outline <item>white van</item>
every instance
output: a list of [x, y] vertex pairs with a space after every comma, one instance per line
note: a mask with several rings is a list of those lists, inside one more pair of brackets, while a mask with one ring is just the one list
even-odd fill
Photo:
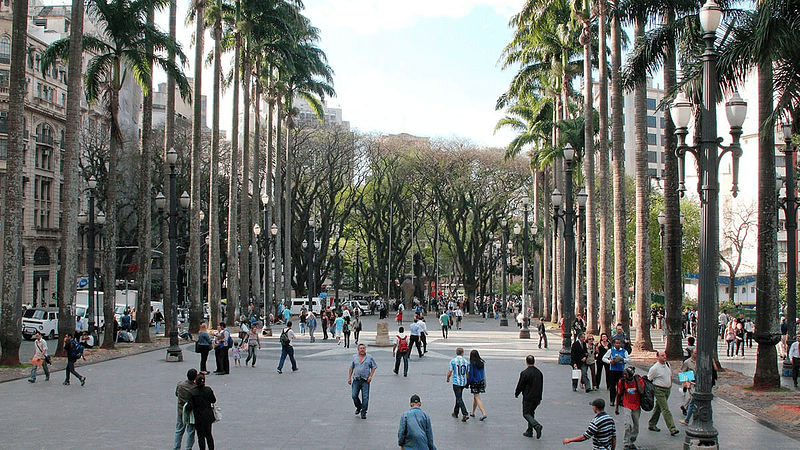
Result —
[[[305, 307], [308, 311], [308, 305], [309, 303], [308, 298], [292, 298], [291, 305], [291, 314], [299, 316], [301, 309]], [[322, 299], [318, 297], [313, 297], [311, 303], [311, 311], [318, 315], [320, 313], [322, 306]]]

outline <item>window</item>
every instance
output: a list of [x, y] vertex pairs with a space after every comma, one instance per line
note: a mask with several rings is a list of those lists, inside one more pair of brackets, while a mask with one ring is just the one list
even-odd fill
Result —
[[746, 288], [744, 287], [741, 288], [741, 292], [742, 294], [746, 293]]
[[658, 172], [656, 168], [649, 168], [648, 171], [648, 176], [651, 178], [658, 178]]
[[655, 116], [649, 116], [648, 114], [647, 119], [647, 127], [652, 128], [656, 128], [657, 124], [657, 120]]
[[725, 293], [729, 293], [729, 287], [725, 287]]
[[653, 163], [657, 163], [658, 161], [657, 157], [657, 153], [653, 151], [648, 151], [648, 162]]
[[61, 100], [60, 102], [61, 106], [65, 106], [66, 100], [66, 93], [62, 93], [61, 96]]
[[751, 293], [753, 293], [753, 295], [756, 291], [755, 287], [751, 287]]
[[41, 60], [41, 56], [40, 54], [36, 54], [35, 57], [35, 70], [39, 71], [41, 66], [40, 64]]
[[0, 159], [4, 159], [3, 160], [7, 159], [7, 139], [0, 139]]
[[11, 43], [9, 37], [3, 36], [0, 40], [0, 63], [9, 64], [10, 62], [10, 45]]
[[647, 141], [648, 145], [656, 145], [657, 143], [657, 141], [656, 134], [648, 133], [647, 136]]
[[0, 69], [0, 87], [4, 87], [5, 88], [9, 87], [10, 83], [10, 74], [9, 70], [4, 69]]
[[664, 117], [661, 117], [660, 120], [660, 128], [663, 129], [664, 129], [666, 125], [666, 121]]
[[650, 110], [656, 110], [656, 108], [657, 104], [656, 99], [651, 98], [647, 98], [646, 100], [647, 104], [647, 109]]

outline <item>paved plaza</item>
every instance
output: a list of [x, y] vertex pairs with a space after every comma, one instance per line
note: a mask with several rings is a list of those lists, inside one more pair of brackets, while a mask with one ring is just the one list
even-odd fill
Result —
[[[212, 428], [218, 448], [319, 449], [396, 449], [398, 419], [408, 408], [409, 397], [416, 392], [422, 399], [422, 409], [430, 415], [437, 449], [539, 448], [546, 449], [562, 448], [561, 439], [582, 434], [593, 414], [587, 402], [599, 396], [608, 401], [607, 390], [592, 393], [572, 392], [569, 367], [557, 365], [559, 338], [550, 332], [550, 349], [536, 349], [537, 340], [518, 340], [516, 326], [500, 328], [497, 321], [467, 317], [461, 330], [453, 330], [445, 341], [434, 323], [430, 323], [429, 352], [421, 359], [412, 353], [408, 378], [394, 375], [391, 348], [374, 348], [376, 318], [366, 316], [362, 338], [379, 366], [371, 387], [368, 419], [355, 417], [347, 381], [350, 357], [356, 352], [355, 344], [348, 350], [330, 340], [308, 343], [308, 336], [296, 339], [295, 350], [299, 371], [292, 373], [288, 365], [282, 375], [275, 372], [280, 351], [277, 333], [260, 349], [257, 368], [231, 366], [230, 376], [208, 375], [207, 383], [215, 392], [224, 417]], [[200, 356], [192, 353], [193, 345], [185, 345], [182, 363], [166, 363], [163, 350], [77, 367], [78, 372], [87, 377], [86, 386], [62, 386], [64, 371], [56, 372], [47, 383], [42, 375], [34, 385], [23, 379], [0, 384], [4, 415], [0, 416], [0, 449], [169, 449], [172, 445], [176, 412], [175, 386], [190, 367], [197, 367]], [[445, 379], [448, 363], [460, 345], [467, 352], [477, 348], [486, 361], [487, 391], [483, 398], [489, 419], [483, 422], [472, 419], [465, 423], [451, 417], [454, 401], [452, 389]], [[767, 428], [748, 413], [715, 396], [715, 425], [719, 431], [720, 449], [738, 449], [756, 446], [775, 450], [800, 448], [800, 442]], [[522, 437], [526, 425], [521, 415], [521, 401], [512, 395], [526, 354], [534, 354], [544, 375], [544, 397], [536, 418], [544, 425], [542, 439]], [[681, 433], [671, 438], [662, 421], [660, 434], [646, 430], [649, 413], [643, 413], [637, 446], [642, 449], [682, 449], [685, 427], [679, 426]], [[680, 415], [677, 387], [670, 399], [671, 411]], [[465, 402], [471, 411], [472, 395], [465, 391]], [[565, 448], [592, 448], [587, 442]], [[208, 369], [214, 371], [213, 355]], [[392, 321], [389, 332], [396, 331]]]

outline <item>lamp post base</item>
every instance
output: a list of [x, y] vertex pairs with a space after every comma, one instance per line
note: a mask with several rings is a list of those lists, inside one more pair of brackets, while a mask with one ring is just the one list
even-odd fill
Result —
[[502, 326], [507, 326], [509, 325], [508, 320], [506, 317], [501, 317], [499, 325]]
[[529, 328], [525, 327], [524, 327], [520, 330], [519, 335], [519, 339], [530, 339], [530, 332]]
[[784, 377], [792, 377], [793, 366], [792, 362], [788, 359], [784, 359], [782, 363], [781, 368], [781, 376]]
[[171, 331], [169, 335], [170, 337], [170, 346], [167, 350], [167, 354], [166, 359], [167, 362], [183, 362], [183, 354], [181, 349], [178, 343], [178, 336], [177, 331]]
[[561, 365], [571, 365], [571, 349], [567, 348], [563, 348], [559, 350], [559, 359], [558, 363]]

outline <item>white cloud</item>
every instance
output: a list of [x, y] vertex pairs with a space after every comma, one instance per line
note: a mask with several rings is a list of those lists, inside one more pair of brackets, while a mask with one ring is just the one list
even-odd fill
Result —
[[498, 13], [507, 16], [519, 11], [525, 0], [408, 0], [401, 2], [378, 0], [307, 0], [305, 12], [315, 25], [323, 29], [329, 26], [344, 27], [361, 34], [371, 34], [378, 31], [403, 29], [414, 25], [421, 20], [441, 17], [462, 18], [477, 6], [490, 6]]

